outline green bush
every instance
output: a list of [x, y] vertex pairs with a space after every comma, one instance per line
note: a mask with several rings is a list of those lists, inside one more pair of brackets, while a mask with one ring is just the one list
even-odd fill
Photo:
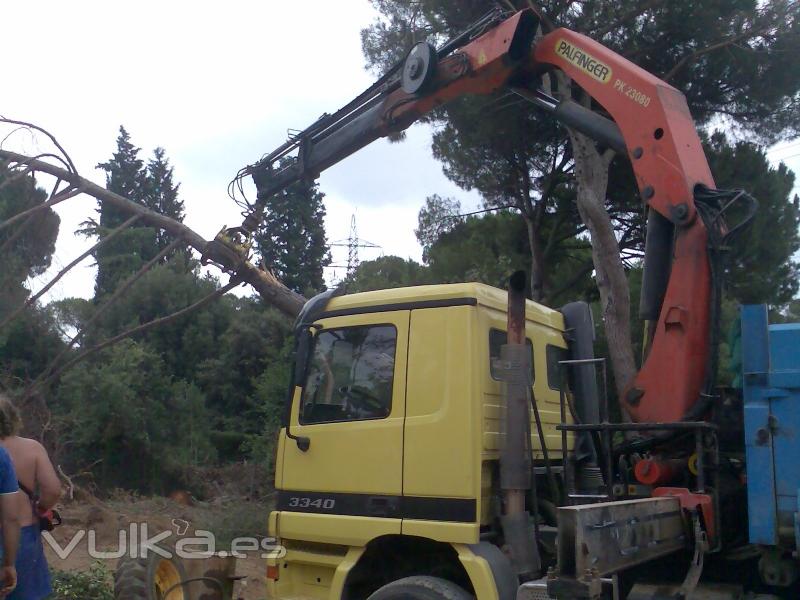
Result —
[[102, 563], [95, 563], [88, 572], [71, 572], [56, 570], [52, 572], [53, 593], [50, 600], [114, 600], [114, 595], [111, 577], [107, 568]]

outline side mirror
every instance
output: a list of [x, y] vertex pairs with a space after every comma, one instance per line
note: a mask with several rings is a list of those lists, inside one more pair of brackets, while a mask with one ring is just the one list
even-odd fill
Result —
[[310, 439], [304, 436], [296, 436], [291, 432], [290, 421], [291, 406], [295, 388], [304, 386], [309, 363], [311, 350], [313, 343], [313, 336], [311, 330], [307, 327], [302, 326], [295, 329], [295, 352], [294, 369], [292, 375], [292, 383], [288, 392], [286, 400], [286, 405], [284, 413], [284, 422], [286, 429], [286, 434], [288, 438], [294, 440], [301, 451], [306, 453], [310, 446]]
[[291, 380], [287, 396], [283, 422], [285, 423], [287, 438], [294, 440], [301, 451], [306, 453], [310, 446], [310, 439], [306, 437], [292, 434], [290, 426], [290, 416], [292, 401], [296, 387], [302, 387], [305, 383], [305, 378], [309, 365], [312, 346], [312, 333], [309, 327], [325, 310], [330, 299], [345, 292], [342, 286], [330, 289], [315, 296], [304, 304], [295, 322], [295, 344], [294, 369], [291, 375]]

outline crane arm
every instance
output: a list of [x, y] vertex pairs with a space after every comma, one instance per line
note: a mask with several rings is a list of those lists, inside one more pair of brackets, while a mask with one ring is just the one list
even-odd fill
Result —
[[[623, 399], [633, 419], [640, 422], [671, 422], [697, 416], [699, 401], [708, 386], [712, 327], [712, 267], [708, 253], [709, 235], [704, 219], [699, 217], [695, 192], [715, 185], [684, 96], [674, 88], [590, 38], [566, 29], [556, 29], [533, 41], [540, 21], [530, 9], [504, 19], [494, 12], [438, 52], [426, 43], [417, 44], [405, 59], [361, 95], [333, 115], [326, 115], [239, 175], [253, 177], [259, 196], [243, 227], [252, 232], [269, 197], [297, 181], [314, 179], [324, 170], [377, 139], [405, 129], [440, 106], [468, 94], [487, 95], [506, 88], [518, 92], [562, 122], [629, 157], [643, 201], [657, 214], [653, 235], [648, 235], [645, 263], [655, 287], [649, 309], [654, 323], [647, 357]], [[559, 102], [539, 89], [540, 75], [554, 68], [563, 71], [605, 109], [611, 120], [570, 100]], [[285, 160], [295, 150], [295, 158]]]
[[608, 112], [620, 128], [643, 201], [662, 218], [655, 222], [674, 229], [672, 244], [646, 247], [645, 271], [659, 265], [656, 277], [667, 283], [659, 294], [656, 314], [646, 315], [656, 319], [648, 353], [643, 365], [628, 388], [623, 400], [630, 415], [638, 422], [673, 422], [688, 417], [699, 418], [694, 408], [702, 405], [701, 394], [708, 393], [712, 330], [712, 277], [707, 226], [697, 213], [695, 190], [699, 187], [714, 188], [714, 181], [685, 98], [678, 90], [588, 37], [565, 29], [556, 29], [539, 40], [533, 54], [534, 63], [551, 65], [562, 70]]
[[[324, 170], [378, 139], [403, 130], [438, 107], [466, 94], [489, 94], [504, 87], [529, 57], [537, 21], [529, 11], [523, 11], [494, 25], [482, 35], [445, 56], [429, 47], [426, 43], [417, 44], [406, 59], [397, 65], [378, 81], [336, 113], [323, 115], [318, 121], [241, 173], [253, 176], [258, 190], [257, 205], [295, 181], [314, 179]], [[289, 152], [297, 149], [296, 159], [288, 165], [276, 164]]]

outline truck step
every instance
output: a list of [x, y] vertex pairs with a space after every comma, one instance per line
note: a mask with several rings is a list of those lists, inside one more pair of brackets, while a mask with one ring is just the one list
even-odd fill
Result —
[[546, 577], [541, 579], [524, 583], [518, 588], [516, 600], [556, 600], [547, 594], [547, 581]]

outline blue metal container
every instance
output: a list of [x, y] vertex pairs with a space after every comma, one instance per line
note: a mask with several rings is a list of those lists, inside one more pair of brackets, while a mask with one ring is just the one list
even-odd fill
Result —
[[800, 487], [800, 324], [769, 325], [767, 309], [764, 305], [742, 306], [741, 317], [742, 366], [744, 401], [744, 415], [747, 473], [749, 536], [751, 543], [798, 548], [800, 537], [798, 494]]

